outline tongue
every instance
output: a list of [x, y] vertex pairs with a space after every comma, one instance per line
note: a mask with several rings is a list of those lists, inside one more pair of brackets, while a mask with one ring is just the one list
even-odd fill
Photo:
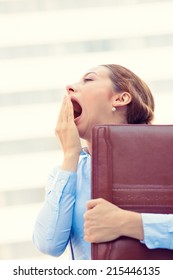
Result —
[[82, 108], [81, 107], [77, 102], [73, 101], [72, 104], [73, 102], [74, 117], [74, 119], [75, 119], [80, 116], [82, 112]]
[[81, 112], [81, 106], [76, 102], [73, 103], [74, 112], [78, 113], [79, 115]]

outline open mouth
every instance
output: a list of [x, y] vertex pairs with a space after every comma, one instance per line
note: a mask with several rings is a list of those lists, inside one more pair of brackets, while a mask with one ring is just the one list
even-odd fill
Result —
[[75, 120], [81, 116], [82, 112], [82, 108], [78, 102], [76, 100], [72, 99], [71, 101], [73, 106], [74, 120]]

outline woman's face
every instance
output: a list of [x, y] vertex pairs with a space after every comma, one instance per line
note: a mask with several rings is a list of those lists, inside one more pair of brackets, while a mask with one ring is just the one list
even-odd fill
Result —
[[98, 124], [106, 124], [113, 123], [114, 115], [112, 111], [113, 98], [114, 94], [113, 87], [112, 83], [109, 77], [109, 71], [106, 67], [102, 66], [95, 67], [90, 70], [76, 83], [67, 86], [67, 91], [71, 98], [74, 110], [74, 121], [78, 129], [80, 137], [87, 140], [90, 140], [92, 127]]

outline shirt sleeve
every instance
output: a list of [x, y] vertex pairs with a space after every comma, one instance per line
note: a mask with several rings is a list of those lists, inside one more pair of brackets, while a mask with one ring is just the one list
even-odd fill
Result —
[[173, 249], [173, 215], [171, 214], [142, 214], [142, 218], [144, 233], [144, 240], [140, 242], [145, 244], [149, 249], [162, 248], [169, 249]]
[[76, 187], [76, 180], [77, 176], [75, 172], [71, 172], [60, 170], [59, 171], [56, 167], [49, 176], [48, 181], [46, 188], [46, 195], [45, 202], [36, 220], [33, 235], [33, 241], [35, 245], [41, 252], [54, 256], [60, 256], [64, 251], [68, 243], [71, 229], [73, 209], [75, 201]]

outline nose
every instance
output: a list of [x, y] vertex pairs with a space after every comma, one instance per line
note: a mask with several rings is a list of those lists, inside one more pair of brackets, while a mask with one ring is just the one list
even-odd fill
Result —
[[77, 86], [76, 88], [75, 84], [71, 85], [67, 85], [66, 88], [68, 95], [72, 94], [77, 92]]

